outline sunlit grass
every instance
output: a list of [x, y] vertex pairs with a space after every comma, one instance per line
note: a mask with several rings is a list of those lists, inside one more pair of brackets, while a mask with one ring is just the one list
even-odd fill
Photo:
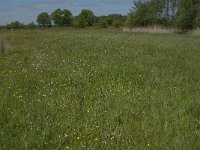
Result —
[[9, 55], [0, 55], [0, 149], [15, 149], [87, 149], [199, 149], [200, 141], [200, 48], [200, 37], [196, 36], [191, 36], [171, 34], [161, 34], [125, 33], [116, 29], [84, 29], [80, 30], [76, 29], [55, 30], [9, 31], [1, 33], [12, 38], [13, 50]]

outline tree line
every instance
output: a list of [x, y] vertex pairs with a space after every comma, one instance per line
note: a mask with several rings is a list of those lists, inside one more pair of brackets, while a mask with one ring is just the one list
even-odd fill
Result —
[[125, 24], [130, 28], [135, 27], [142, 27], [149, 26], [158, 25], [166, 27], [173, 27], [181, 29], [184, 31], [191, 30], [195, 28], [199, 28], [200, 26], [200, 0], [135, 0], [134, 3], [133, 7], [130, 13], [129, 14]]
[[6, 28], [9, 29], [27, 28], [46, 27], [76, 27], [81, 28], [94, 26], [98, 26], [102, 28], [106, 28], [109, 26], [119, 27], [124, 25], [125, 22], [127, 17], [125, 14], [125, 16], [120, 14], [110, 14], [107, 16], [95, 16], [93, 12], [94, 11], [92, 11], [88, 9], [84, 9], [80, 12], [78, 16], [73, 16], [70, 10], [66, 9], [59, 9], [61, 8], [57, 9], [50, 14], [49, 14], [46, 12], [41, 12], [37, 17], [37, 21], [36, 19], [37, 24], [36, 24], [33, 22], [30, 23], [26, 25], [23, 24], [18, 21], [12, 22], [6, 25]]
[[191, 30], [196, 28], [200, 28], [200, 0], [133, 0], [133, 6], [131, 10], [128, 14], [124, 16], [119, 14], [112, 14], [105, 16], [95, 16], [93, 11], [87, 9], [83, 9], [78, 16], [73, 16], [70, 10], [66, 9], [57, 9], [50, 14], [43, 12], [38, 15], [36, 21], [38, 24], [36, 25], [33, 21], [29, 24], [25, 25], [18, 21], [7, 24], [6, 28], [10, 29], [23, 28], [49, 27], [55, 26], [58, 27], [76, 27], [81, 28], [93, 26], [98, 26], [104, 28], [111, 26], [119, 27], [121, 26], [125, 26], [129, 28], [138, 27], [147, 27], [151, 26], [158, 25], [162, 27], [177, 28], [181, 29], [182, 31], [186, 31]]

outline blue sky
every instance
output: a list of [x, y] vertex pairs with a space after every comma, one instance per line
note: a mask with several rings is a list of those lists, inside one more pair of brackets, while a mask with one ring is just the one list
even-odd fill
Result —
[[12, 21], [17, 21], [17, 20], [24, 23], [28, 23], [32, 21], [35, 21], [38, 14], [38, 13], [46, 11], [46, 12], [50, 13], [56, 9], [59, 8], [66, 8], [70, 10], [74, 14], [72, 15], [76, 15], [83, 9], [90, 9], [94, 11], [95, 15], [99, 16], [100, 15], [105, 15], [113, 13], [127, 14], [129, 11], [132, 5], [133, 0], [0, 0], [0, 25], [3, 25], [8, 23]]

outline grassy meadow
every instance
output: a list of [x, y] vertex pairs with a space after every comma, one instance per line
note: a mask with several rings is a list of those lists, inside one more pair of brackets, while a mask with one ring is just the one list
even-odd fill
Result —
[[102, 149], [115, 150], [141, 150], [149, 149], [200, 150], [200, 36], [183, 35], [173, 34], [160, 34], [132, 33], [124, 32], [120, 29], [69, 29], [29, 30], [14, 30], [16, 31], [4, 30], [0, 31], [0, 36], [11, 38], [11, 43], [12, 51], [8, 54], [0, 53], [0, 150], [7, 150], [80, 150], [84, 149], [91, 150]]

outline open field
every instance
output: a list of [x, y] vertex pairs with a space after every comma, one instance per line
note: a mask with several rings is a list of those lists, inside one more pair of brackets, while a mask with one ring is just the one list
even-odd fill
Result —
[[69, 29], [0, 31], [0, 35], [10, 37], [12, 45], [12, 52], [9, 54], [0, 54], [0, 149], [3, 150], [57, 150], [72, 149], [76, 150], [81, 149], [119, 149], [123, 150], [142, 149], [166, 149], [189, 150], [200, 150], [200, 37], [187, 35], [167, 34], [126, 33], [116, 29], [96, 29]]

